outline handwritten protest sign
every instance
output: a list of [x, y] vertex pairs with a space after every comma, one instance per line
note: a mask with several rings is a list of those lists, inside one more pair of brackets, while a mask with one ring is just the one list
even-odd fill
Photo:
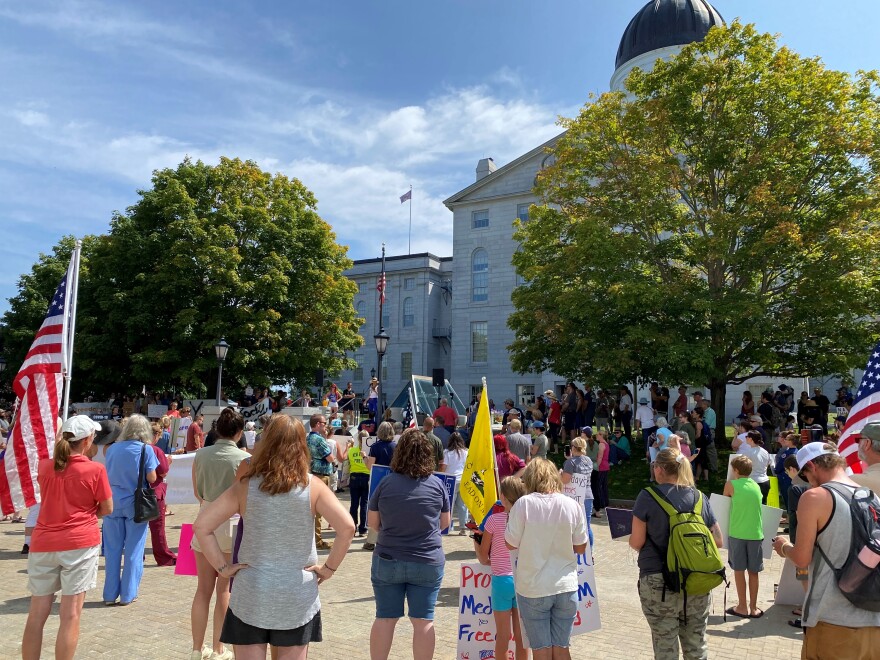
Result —
[[563, 484], [563, 493], [577, 502], [583, 507], [587, 491], [589, 488], [590, 475], [578, 473], [571, 474], [571, 481], [567, 484]]
[[[491, 599], [491, 568], [477, 563], [461, 564], [460, 574], [458, 638], [456, 660], [467, 660], [481, 658], [494, 658], [494, 647], [496, 631]], [[601, 627], [599, 608], [592, 558], [588, 546], [586, 554], [577, 556], [578, 587], [578, 608], [571, 636], [583, 634], [597, 630]], [[513, 660], [514, 643], [511, 638], [507, 659]], [[528, 640], [523, 627], [524, 643], [528, 649]]]
[[269, 398], [265, 398], [252, 406], [238, 409], [245, 421], [256, 421], [260, 416], [272, 413], [271, 405], [271, 401]]
[[147, 416], [152, 419], [160, 419], [167, 414], [168, 410], [168, 406], [161, 404], [149, 404], [147, 408]]
[[[782, 513], [781, 509], [762, 505], [762, 518], [764, 539], [762, 545], [764, 560], [773, 557], [772, 540], [777, 534]], [[732, 498], [714, 493], [710, 497], [710, 504], [724, 538], [724, 547], [729, 547], [729, 530], [730, 510]]]
[[[370, 499], [381, 481], [391, 472], [390, 467], [377, 465], [374, 464], [371, 469], [368, 491], [368, 499]], [[434, 476], [440, 479], [446, 492], [449, 504], [449, 509], [451, 513], [455, 495], [456, 476], [439, 472], [433, 472]], [[444, 528], [441, 533], [448, 534], [450, 528]]]

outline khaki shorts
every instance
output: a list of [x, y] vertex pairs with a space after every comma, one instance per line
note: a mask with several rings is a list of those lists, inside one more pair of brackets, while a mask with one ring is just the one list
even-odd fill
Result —
[[[234, 540], [234, 521], [230, 519], [221, 524], [214, 532], [221, 550], [225, 554], [229, 554], [232, 552]], [[196, 552], [202, 552], [201, 548], [196, 537], [194, 535], [191, 542], [191, 549]]]
[[96, 587], [100, 546], [57, 552], [30, 552], [28, 556], [28, 591], [35, 596], [53, 595], [59, 591], [65, 596], [75, 595]]

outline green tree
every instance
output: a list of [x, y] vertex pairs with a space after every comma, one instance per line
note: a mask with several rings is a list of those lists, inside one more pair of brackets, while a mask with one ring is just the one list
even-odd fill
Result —
[[[236, 385], [308, 381], [318, 367], [336, 371], [345, 366], [345, 353], [361, 344], [352, 300], [357, 287], [341, 273], [351, 264], [328, 224], [316, 212], [316, 199], [298, 180], [261, 171], [253, 162], [222, 158], [217, 166], [186, 160], [177, 167], [154, 172], [152, 189], [139, 192], [139, 202], [113, 217], [108, 235], [95, 239], [87, 257], [88, 276], [81, 280], [75, 356], [75, 389], [105, 392], [177, 387], [192, 393], [210, 393], [217, 374], [213, 346], [222, 336], [232, 346], [224, 366], [224, 381], [231, 390]], [[64, 272], [58, 247], [48, 266], [35, 266], [35, 271], [48, 270], [51, 276], [25, 276], [20, 284], [21, 306], [14, 303], [6, 319], [22, 337], [33, 336], [37, 307], [44, 308], [56, 285], [54, 271]]]
[[878, 168], [880, 164], [880, 108], [876, 72], [847, 75], [779, 46], [773, 37], [737, 23], [711, 31], [703, 42], [691, 44], [670, 62], [658, 61], [650, 73], [635, 69], [626, 81], [627, 93], [608, 93], [588, 101], [576, 119], [562, 120], [567, 131], [554, 148], [554, 162], [539, 175], [537, 190], [543, 202], [515, 235], [523, 244], [513, 263], [530, 282], [514, 291], [512, 361], [519, 371], [549, 369], [569, 377], [613, 383], [642, 379], [703, 384], [709, 387], [721, 430], [726, 386], [757, 376], [791, 376], [840, 373], [860, 363], [877, 335], [880, 229], [878, 222]]

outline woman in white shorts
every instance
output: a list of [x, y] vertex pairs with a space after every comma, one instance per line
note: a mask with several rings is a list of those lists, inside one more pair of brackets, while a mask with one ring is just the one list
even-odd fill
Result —
[[96, 586], [100, 540], [97, 518], [111, 513], [113, 506], [112, 494], [105, 467], [87, 458], [96, 431], [102, 427], [84, 415], [70, 417], [63, 425], [61, 437], [55, 442], [54, 457], [41, 460], [38, 469], [38, 480], [42, 502], [28, 557], [28, 589], [32, 595], [29, 613], [22, 641], [22, 660], [36, 660], [40, 658], [44, 625], [49, 615], [57, 592], [61, 590], [60, 624], [55, 643], [55, 659], [69, 660], [74, 657], [78, 641], [80, 617], [87, 590]]

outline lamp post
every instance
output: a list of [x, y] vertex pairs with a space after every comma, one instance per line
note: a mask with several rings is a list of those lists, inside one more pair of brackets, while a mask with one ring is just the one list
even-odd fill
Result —
[[384, 355], [387, 349], [388, 342], [390, 338], [386, 332], [384, 326], [380, 326], [380, 330], [378, 334], [374, 335], [375, 344], [378, 358], [378, 369], [379, 377], [377, 409], [379, 420], [384, 411], [382, 397], [383, 388], [382, 377], [382, 363]]
[[214, 346], [216, 357], [218, 361], [218, 375], [216, 395], [216, 404], [219, 408], [221, 399], [221, 388], [223, 365], [226, 358], [229, 346], [222, 337], [221, 340]]

